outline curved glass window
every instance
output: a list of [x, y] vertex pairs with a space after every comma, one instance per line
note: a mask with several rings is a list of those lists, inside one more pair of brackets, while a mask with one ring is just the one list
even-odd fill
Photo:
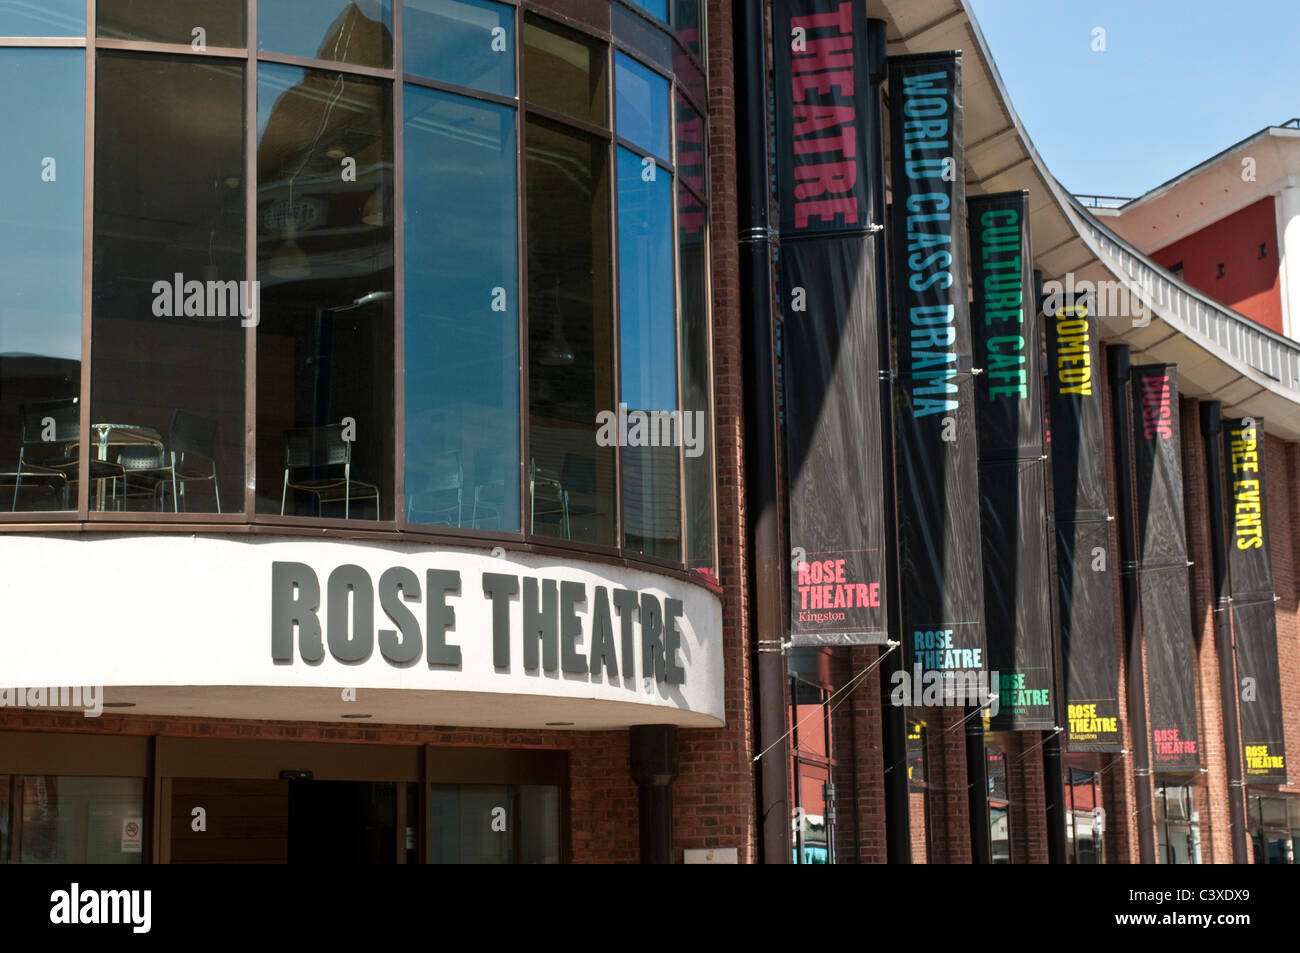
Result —
[[75, 510], [75, 465], [65, 441], [76, 438], [81, 372], [85, 51], [68, 49], [8, 49], [0, 57], [0, 127], [5, 130], [6, 146], [0, 150], [0, 510]]
[[391, 68], [393, 53], [393, 0], [258, 0], [258, 48], [264, 51], [379, 68]]
[[257, 335], [257, 492], [259, 512], [352, 519], [392, 518], [394, 489], [393, 316], [393, 204], [392, 84], [369, 77], [261, 63], [258, 76], [258, 279], [261, 284], [261, 312]]
[[515, 91], [514, 8], [487, 0], [406, 0], [403, 7], [404, 69], [406, 73], [504, 96], [513, 96]]
[[85, 37], [85, 0], [7, 0], [0, 3], [0, 36], [33, 37]]
[[613, 408], [614, 385], [608, 144], [603, 140], [540, 118], [530, 118], [526, 124], [527, 186], [530, 444], [528, 462], [530, 531], [539, 535], [616, 546], [615, 448], [611, 441], [597, 441], [597, 413]]
[[235, 61], [105, 50], [98, 54], [96, 74], [95, 210], [89, 472], [91, 511], [237, 512], [243, 509], [245, 340], [242, 315], [254, 301], [246, 280], [244, 245], [244, 64]]
[[671, 178], [651, 160], [620, 147], [618, 151], [618, 211], [621, 393], [616, 423], [621, 432], [626, 424], [622, 462], [625, 548], [671, 560], [680, 559], [680, 450], [687, 444], [694, 446], [703, 421], [680, 415], [677, 391], [672, 212], [673, 192]]
[[409, 521], [512, 532], [520, 531], [519, 394], [515, 114], [514, 109], [414, 86], [405, 87], [405, 312], [406, 516]]
[[[7, 136], [0, 154], [0, 522], [21, 525], [39, 510], [50, 520], [167, 526], [256, 524], [355, 532], [527, 540], [711, 572], [716, 567], [705, 89], [698, 58], [699, 3], [616, 0], [589, 25], [494, 0], [96, 0], [93, 36], [84, 36], [85, 0], [0, 3], [0, 120]], [[94, 142], [85, 141], [86, 103], [94, 102]]]
[[665, 161], [670, 159], [669, 85], [666, 79], [624, 54], [617, 53], [615, 59], [616, 83], [616, 131], [621, 138]]
[[184, 44], [196, 50], [211, 47], [242, 48], [246, 41], [246, 4], [240, 0], [96, 0], [96, 32], [99, 37], [104, 38]]

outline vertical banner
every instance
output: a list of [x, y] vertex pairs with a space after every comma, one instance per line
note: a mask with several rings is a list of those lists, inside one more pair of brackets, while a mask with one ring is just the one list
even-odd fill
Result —
[[1046, 375], [1048, 385], [1059, 610], [1067, 717], [1066, 747], [1073, 752], [1121, 752], [1118, 688], [1119, 669], [1113, 611], [1114, 573], [1106, 495], [1106, 466], [1100, 374], [1100, 334], [1091, 295], [1063, 295], [1059, 281], [1044, 284], [1048, 364]]
[[1228, 467], [1227, 524], [1231, 529], [1228, 559], [1232, 615], [1240, 703], [1242, 743], [1247, 783], [1285, 783], [1287, 779], [1275, 607], [1265, 495], [1265, 442], [1260, 418], [1242, 418], [1223, 421], [1224, 455]]
[[1196, 655], [1190, 621], [1190, 601], [1184, 507], [1180, 425], [1175, 364], [1135, 365], [1129, 370], [1133, 391], [1132, 402], [1135, 481], [1138, 527], [1138, 574], [1143, 637], [1145, 648], [1153, 771], [1160, 773], [1182, 772], [1199, 767], [1195, 675]]
[[866, 13], [863, 4], [828, 0], [778, 0], [774, 7], [777, 162], [781, 229], [780, 271], [786, 452], [789, 481], [789, 536], [791, 548], [791, 637], [794, 644], [856, 644], [887, 640], [885, 574], [886, 553], [881, 436], [877, 297], [871, 224], [878, 216], [869, 197], [868, 140], [871, 116]]
[[[893, 207], [891, 214], [894, 328], [898, 351], [896, 417], [903, 636], [907, 668], [914, 673], [971, 674], [986, 671], [977, 435], [968, 301], [960, 53], [949, 52], [889, 58], [890, 129]], [[976, 704], [980, 699], [961, 698], [957, 704]]]
[[982, 534], [984, 605], [989, 671], [998, 673], [999, 705], [988, 726], [993, 730], [1049, 730], [1055, 727], [1053, 646], [1042, 399], [1039, 341], [1029, 228], [1029, 196], [1026, 190], [969, 198], [968, 205], [972, 291], [971, 323], [975, 364], [982, 370], [975, 380], [979, 451], [979, 484]]

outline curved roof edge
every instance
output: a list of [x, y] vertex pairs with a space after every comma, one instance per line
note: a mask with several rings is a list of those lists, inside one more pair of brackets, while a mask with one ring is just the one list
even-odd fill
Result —
[[1016, 112], [967, 0], [868, 0], [869, 13], [887, 21], [890, 54], [940, 49], [970, 49], [978, 58], [963, 56], [967, 188], [973, 194], [1029, 188], [1035, 265], [1047, 279], [1062, 279], [1071, 272], [1077, 280], [1113, 280], [1132, 290], [1150, 311], [1149, 315], [1102, 317], [1103, 336], [1108, 342], [1129, 344], [1137, 360], [1179, 364], [1180, 393], [1224, 402], [1225, 414], [1262, 417], [1267, 431], [1290, 440], [1300, 440], [1300, 343], [1269, 330], [1178, 280], [1104, 225], [1058, 183], [1037, 152]]

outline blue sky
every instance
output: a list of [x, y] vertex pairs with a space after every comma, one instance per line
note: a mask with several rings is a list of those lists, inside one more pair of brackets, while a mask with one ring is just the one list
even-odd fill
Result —
[[[1086, 0], [971, 0], [971, 4], [1015, 109], [1048, 168], [1073, 193], [1137, 196], [1256, 132], [1300, 114], [1300, 3], [1295, 0]], [[1105, 29], [1105, 52], [1093, 52], [1093, 30]]]

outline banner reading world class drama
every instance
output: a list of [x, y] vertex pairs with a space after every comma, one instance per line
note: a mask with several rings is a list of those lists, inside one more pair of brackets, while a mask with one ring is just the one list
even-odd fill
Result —
[[1285, 783], [1287, 779], [1275, 607], [1265, 495], [1265, 443], [1262, 420], [1255, 418], [1224, 420], [1223, 429], [1228, 475], [1229, 574], [1240, 703], [1243, 754], [1246, 780], [1258, 783]]
[[1190, 600], [1184, 514], [1180, 419], [1175, 364], [1135, 365], [1130, 370], [1138, 527], [1138, 573], [1143, 637], [1145, 648], [1153, 771], [1160, 773], [1181, 772], [1199, 767], [1195, 680], [1195, 650], [1190, 622]]
[[775, 5], [776, 43], [777, 161], [781, 215], [781, 301], [786, 444], [789, 479], [789, 534], [791, 549], [791, 634], [795, 643], [883, 642], [887, 634], [883, 492], [877, 298], [871, 225], [880, 215], [871, 205], [868, 132], [872, 123], [866, 16], [863, 4], [822, 0], [780, 0]]
[[968, 301], [960, 53], [950, 52], [892, 57], [889, 62], [889, 82], [893, 204], [892, 219], [894, 331], [899, 352], [896, 397], [900, 564], [905, 664], [909, 670], [956, 672], [986, 670], [977, 436]]
[[1091, 296], [1063, 296], [1059, 282], [1046, 283], [1044, 309], [1048, 347], [1048, 383], [1060, 625], [1066, 701], [1067, 750], [1079, 752], [1120, 752], [1121, 744], [1118, 690], [1118, 658], [1113, 610], [1113, 565], [1106, 497], [1105, 453], [1098, 327]]
[[969, 198], [968, 207], [973, 292], [971, 321], [975, 362], [983, 371], [976, 379], [985, 620], [988, 646], [988, 668], [999, 673], [1000, 705], [989, 726], [994, 730], [1043, 730], [1055, 727], [1053, 646], [1048, 551], [1042, 398], [1037, 317], [1030, 244], [1028, 191], [1018, 191]]

